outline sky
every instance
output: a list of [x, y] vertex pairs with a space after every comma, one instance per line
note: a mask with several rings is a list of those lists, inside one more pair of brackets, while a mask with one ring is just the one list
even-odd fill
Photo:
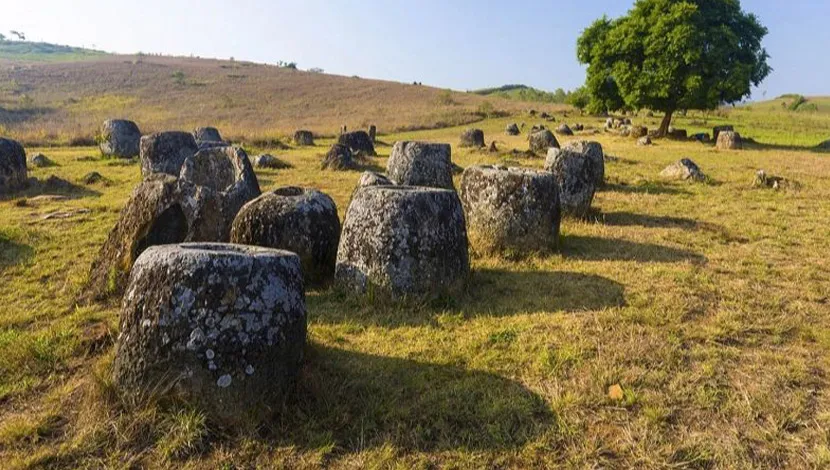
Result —
[[[115, 2], [111, 0], [0, 0], [0, 32], [15, 30], [24, 32], [29, 39], [124, 53], [138, 52], [222, 58], [270, 63], [295, 61], [301, 69], [322, 68], [328, 73], [407, 82], [418, 81], [427, 85], [464, 90], [520, 83], [547, 90], [576, 88], [584, 82], [585, 71], [575, 58], [576, 39], [584, 28], [604, 14], [613, 17], [624, 15], [634, 0], [533, 0], [517, 1], [425, 0], [198, 0], [144, 0], [140, 2]], [[793, 92], [808, 95], [830, 95], [830, 61], [826, 60], [830, 39], [830, 0], [742, 0], [743, 10], [755, 13], [770, 32], [764, 42], [774, 71], [752, 96], [755, 101]]]

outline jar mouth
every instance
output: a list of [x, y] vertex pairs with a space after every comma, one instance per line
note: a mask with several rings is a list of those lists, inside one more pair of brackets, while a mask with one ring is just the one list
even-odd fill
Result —
[[290, 187], [284, 187], [273, 190], [272, 194], [279, 196], [292, 197], [302, 196], [306, 193], [306, 189], [301, 187], [296, 187], [292, 186]]

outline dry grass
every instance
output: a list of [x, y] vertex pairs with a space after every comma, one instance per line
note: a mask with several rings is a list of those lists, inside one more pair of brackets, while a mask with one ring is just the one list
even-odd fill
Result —
[[[138, 166], [80, 157], [95, 149], [45, 149], [58, 166], [31, 172], [40, 179], [54, 173], [76, 183], [87, 171], [99, 171], [112, 183], [71, 193], [75, 198], [61, 202], [31, 203], [34, 192], [0, 201], [0, 435], [0, 457], [6, 467], [317, 468], [826, 468], [830, 463], [830, 396], [828, 389], [830, 334], [830, 232], [830, 158], [792, 145], [785, 132], [777, 145], [773, 127], [754, 129], [733, 113], [739, 131], [747, 136], [768, 131], [770, 142], [741, 152], [723, 152], [697, 143], [661, 141], [649, 148], [635, 147], [633, 140], [603, 135], [595, 137], [616, 160], [607, 164], [608, 186], [596, 196], [596, 214], [588, 221], [564, 220], [562, 253], [512, 261], [496, 257], [474, 258], [471, 284], [464, 294], [427, 305], [395, 304], [343, 297], [331, 291], [309, 292], [309, 344], [301, 388], [277, 421], [256, 432], [220, 433], [193, 410], [121, 403], [109, 379], [112, 338], [117, 332], [117, 306], [78, 307], [72, 303], [91, 262], [139, 175]], [[332, 195], [342, 214], [359, 173], [320, 172], [318, 164], [325, 140], [317, 148], [288, 150], [277, 154], [295, 167], [257, 172], [263, 189], [287, 185], [314, 186]], [[682, 157], [692, 157], [711, 178], [706, 185], [662, 181], [656, 176], [664, 166]], [[454, 161], [463, 166], [500, 161], [541, 168], [542, 162], [454, 148]], [[777, 192], [750, 187], [757, 168], [798, 181], [801, 189]], [[523, 138], [503, 136], [506, 118], [480, 124], [501, 149], [526, 148]], [[457, 143], [459, 128], [385, 135], [385, 142], [414, 138]], [[46, 212], [84, 207], [92, 211], [66, 220], [40, 220]], [[383, 167], [390, 148], [380, 145], [376, 165]], [[808, 128], [804, 141], [816, 139], [826, 127]], [[620, 384], [622, 396], [609, 398], [609, 386]]]

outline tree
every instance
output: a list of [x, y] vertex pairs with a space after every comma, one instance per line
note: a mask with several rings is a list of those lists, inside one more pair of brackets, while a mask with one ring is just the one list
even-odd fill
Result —
[[25, 41], [26, 39], [26, 37], [24, 33], [18, 31], [13, 30], [9, 31], [11, 35], [17, 36], [20, 41]]
[[4, 34], [0, 33], [0, 42], [4, 41], [6, 40], [6, 36]]
[[586, 85], [591, 96], [588, 108], [592, 112], [647, 108], [665, 113], [658, 133], [665, 136], [675, 111], [691, 109], [712, 110], [725, 103], [734, 103], [751, 94], [751, 88], [760, 84], [772, 70], [767, 63], [768, 55], [761, 42], [768, 32], [755, 15], [742, 11], [739, 0], [638, 0], [626, 16], [613, 20], [603, 17], [584, 30], [577, 43], [577, 55], [580, 62], [588, 65]]

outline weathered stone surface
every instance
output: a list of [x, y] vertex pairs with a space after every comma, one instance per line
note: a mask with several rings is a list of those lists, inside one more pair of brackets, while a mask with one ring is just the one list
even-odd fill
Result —
[[84, 184], [89, 185], [95, 184], [106, 181], [106, 178], [98, 172], [92, 171], [94, 172], [87, 173], [81, 180]]
[[26, 154], [24, 148], [16, 141], [4, 138], [0, 138], [0, 194], [8, 194], [22, 189], [27, 185], [28, 181], [26, 162]]
[[37, 153], [33, 155], [28, 160], [32, 167], [38, 168], [42, 168], [51, 166], [55, 165], [53, 161], [43, 154], [41, 153]]
[[680, 129], [670, 128], [668, 132], [668, 137], [675, 140], [688, 140], [688, 134], [685, 129]]
[[306, 313], [302, 274], [298, 257], [290, 252], [262, 248], [223, 244], [185, 244], [153, 247], [144, 252], [135, 264], [121, 309], [121, 322], [114, 363], [114, 381], [121, 393], [133, 399], [171, 395], [189, 403], [206, 413], [212, 421], [224, 427], [250, 426], [271, 418], [296, 382], [306, 340]]
[[732, 131], [721, 131], [718, 136], [716, 143], [716, 148], [723, 150], [741, 150], [743, 145], [741, 137], [739, 133]]
[[560, 135], [568, 136], [572, 136], [573, 135], [573, 131], [572, 130], [568, 125], [563, 123], [564, 124], [562, 124], [556, 128], [556, 133]]
[[354, 153], [360, 153], [367, 156], [375, 156], [377, 155], [372, 141], [367, 132], [363, 131], [353, 131], [355, 132], [344, 133], [339, 136], [338, 143], [346, 146]]
[[506, 250], [519, 252], [548, 251], [556, 249], [558, 245], [561, 213], [558, 192], [558, 186], [552, 173], [529, 169], [498, 166], [473, 166], [467, 168], [462, 176], [461, 197], [467, 223], [469, 240], [474, 249], [483, 253]]
[[566, 148], [582, 154], [590, 161], [593, 167], [592, 174], [594, 177], [594, 182], [597, 187], [604, 186], [605, 165], [605, 161], [603, 149], [599, 142], [583, 140], [567, 143]]
[[477, 148], [484, 147], [485, 143], [484, 132], [479, 129], [467, 129], [461, 133], [459, 147], [473, 147]]
[[652, 141], [650, 136], [645, 136], [640, 138], [639, 138], [637, 142], [637, 145], [642, 146], [648, 146], [652, 145]]
[[754, 187], [778, 190], [784, 189], [793, 186], [793, 182], [785, 178], [778, 176], [768, 174], [763, 170], [757, 170], [753, 184]]
[[334, 201], [327, 195], [317, 190], [297, 187], [284, 187], [266, 193], [251, 201], [242, 208], [234, 221], [231, 233], [231, 242], [246, 245], [252, 245], [285, 250], [295, 253], [300, 257], [304, 277], [309, 285], [324, 285], [333, 278], [340, 235], [340, 222]]
[[386, 185], [393, 185], [394, 183], [388, 178], [384, 175], [376, 172], [367, 171], [362, 174], [357, 187], [359, 188], [371, 186]]
[[818, 147], [820, 149], [826, 150], [830, 149], [830, 140], [828, 140], [826, 141], [821, 143]]
[[720, 133], [726, 131], [734, 131], [734, 126], [730, 125], [722, 125], [720, 126], [715, 126], [713, 129], [713, 139], [716, 143], [717, 141]]
[[220, 133], [217, 128], [211, 127], [201, 127], [194, 130], [193, 135], [194, 139], [198, 142], [222, 142], [223, 140]]
[[648, 128], [644, 126], [632, 126], [630, 129], [630, 137], [638, 139], [643, 137], [648, 136]]
[[447, 144], [422, 142], [399, 141], [394, 144], [387, 165], [387, 173], [390, 180], [399, 185], [434, 187], [438, 188], [453, 189], [451, 151], [451, 146]]
[[314, 140], [313, 133], [307, 130], [298, 130], [294, 133], [293, 140], [295, 145], [302, 146], [315, 146]]
[[100, 150], [104, 155], [113, 156], [124, 158], [131, 158], [139, 155], [139, 145], [141, 137], [141, 133], [138, 127], [134, 122], [127, 120], [108, 120], [103, 123], [100, 136]]
[[375, 288], [396, 296], [414, 295], [419, 296], [434, 296], [453, 289], [465, 281], [469, 272], [468, 244], [464, 214], [458, 195], [453, 191], [442, 189], [405, 186], [372, 186], [356, 191], [345, 218], [337, 257], [336, 280], [341, 287], [362, 293]]
[[577, 131], [583, 131], [585, 128], [583, 124], [577, 123], [572, 126], [572, 130], [576, 132]]
[[253, 162], [254, 167], [258, 168], [279, 169], [291, 168], [291, 165], [270, 154], [262, 154], [254, 157]]
[[548, 152], [545, 164], [545, 170], [552, 172], [558, 184], [559, 196], [563, 214], [579, 217], [583, 217], [588, 214], [596, 189], [596, 166], [587, 155], [569, 148], [561, 149], [552, 148]]
[[615, 119], [610, 117], [606, 119], [605, 126], [606, 129], [613, 129], [615, 126]]
[[376, 142], [377, 130], [376, 126], [374, 125], [370, 125], [368, 129], [368, 134], [370, 139], [373, 143]]
[[359, 165], [355, 160], [353, 155], [348, 146], [340, 144], [333, 144], [330, 149], [324, 157], [321, 168], [325, 170], [342, 171], [353, 170], [358, 169]]
[[536, 154], [546, 154], [549, 148], [558, 148], [560, 147], [559, 143], [553, 133], [545, 128], [536, 132], [531, 133], [528, 138], [530, 151]]
[[161, 173], [178, 176], [186, 159], [193, 156], [199, 149], [196, 139], [191, 133], [173, 131], [175, 132], [163, 132], [151, 134], [141, 137], [140, 142], [140, 159], [142, 176], [146, 178], [151, 175]]
[[520, 130], [519, 126], [515, 123], [510, 123], [512, 124], [507, 125], [505, 130], [505, 134], [511, 136], [515, 136], [520, 134]]
[[661, 177], [669, 179], [702, 181], [706, 178], [704, 174], [696, 164], [690, 159], [685, 158], [665, 168], [660, 174]]

